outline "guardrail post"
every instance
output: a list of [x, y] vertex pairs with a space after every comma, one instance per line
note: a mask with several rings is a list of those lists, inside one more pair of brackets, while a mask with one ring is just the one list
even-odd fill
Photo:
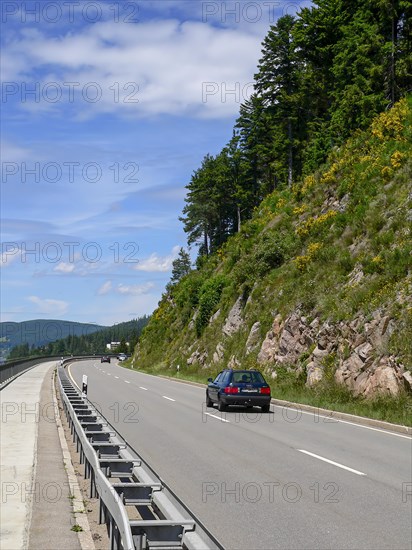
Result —
[[110, 546], [111, 550], [114, 550], [114, 522], [112, 517], [110, 517], [109, 533], [110, 539]]

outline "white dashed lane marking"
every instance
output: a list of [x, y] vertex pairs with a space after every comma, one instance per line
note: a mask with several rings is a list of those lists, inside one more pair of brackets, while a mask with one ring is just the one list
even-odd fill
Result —
[[215, 418], [221, 421], [226, 423], [230, 423], [231, 422], [218, 416], [210, 413], [204, 413], [204, 414], [213, 418]]
[[364, 473], [346, 466], [339, 463], [318, 455], [305, 450], [297, 449], [300, 452], [308, 455], [318, 459], [325, 462], [333, 465], [351, 472], [357, 475], [363, 476], [367, 475]]

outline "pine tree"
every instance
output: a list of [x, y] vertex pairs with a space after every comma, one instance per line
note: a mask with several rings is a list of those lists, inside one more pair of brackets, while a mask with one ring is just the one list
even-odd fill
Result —
[[174, 284], [178, 282], [186, 275], [191, 271], [191, 262], [189, 253], [187, 252], [181, 247], [179, 251], [178, 256], [172, 263], [172, 272], [171, 283]]
[[293, 36], [293, 29], [295, 25], [295, 18], [290, 15], [285, 15], [278, 20], [276, 25], [272, 26], [268, 34], [263, 41], [262, 57], [259, 62], [258, 71], [255, 77], [257, 93], [263, 98], [264, 106], [270, 114], [274, 133], [276, 157], [280, 157], [287, 168], [287, 182], [290, 187], [293, 180], [295, 139], [298, 117], [298, 87], [300, 66], [296, 47]]

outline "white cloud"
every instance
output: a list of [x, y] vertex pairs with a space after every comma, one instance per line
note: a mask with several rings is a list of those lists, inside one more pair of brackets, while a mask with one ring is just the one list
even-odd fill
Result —
[[[40, 32], [26, 33], [10, 42], [4, 54], [8, 81], [17, 83], [16, 93], [20, 93], [18, 81], [38, 80], [37, 71], [49, 71], [39, 84], [39, 101], [30, 100], [21, 104], [25, 109], [53, 109], [62, 105], [69, 106], [69, 86], [63, 83], [74, 82], [76, 113], [81, 117], [90, 117], [95, 112], [125, 112], [132, 116], [149, 116], [163, 114], [186, 114], [204, 117], [224, 117], [236, 115], [240, 105], [250, 93], [250, 85], [260, 53], [260, 42], [250, 30], [218, 27], [197, 21], [180, 22], [174, 19], [139, 22], [138, 26], [125, 23], [103, 22], [73, 30], [60, 38], [46, 36]], [[61, 99], [54, 100], [56, 87], [53, 82], [62, 94]], [[94, 103], [94, 92], [102, 96]], [[15, 93], [11, 87], [10, 98]]]
[[53, 271], [63, 273], [70, 273], [74, 271], [75, 269], [75, 265], [72, 263], [60, 262], [54, 269]]
[[123, 295], [138, 295], [147, 294], [150, 290], [154, 288], [155, 286], [153, 282], [149, 282], [142, 285], [129, 285], [119, 284], [115, 291]]
[[100, 295], [107, 295], [112, 289], [112, 282], [109, 280], [108, 280], [98, 289], [97, 294]]
[[68, 308], [68, 303], [64, 301], [60, 300], [50, 299], [43, 299], [36, 296], [30, 296], [26, 298], [34, 304], [37, 305], [39, 309], [39, 313], [61, 315], [66, 313]]
[[21, 257], [21, 251], [15, 243], [9, 242], [11, 243], [2, 243], [2, 251], [0, 255], [0, 268], [5, 268], [10, 266], [14, 262]]
[[172, 253], [170, 255], [162, 257], [154, 253], [148, 258], [140, 262], [134, 269], [139, 271], [150, 272], [166, 272], [171, 271], [173, 262], [176, 258], [180, 249], [180, 246], [176, 246], [172, 249]]
[[32, 158], [33, 154], [29, 149], [13, 144], [8, 141], [2, 140], [0, 144], [1, 157], [4, 159], [2, 164], [3, 180], [6, 179], [8, 175], [13, 168], [10, 163], [15, 163], [23, 161], [27, 161], [28, 159]]

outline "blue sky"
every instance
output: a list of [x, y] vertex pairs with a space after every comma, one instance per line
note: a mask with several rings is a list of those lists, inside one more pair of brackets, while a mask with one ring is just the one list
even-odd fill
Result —
[[184, 205], [185, 187], [206, 153], [217, 154], [230, 138], [241, 102], [249, 96], [264, 36], [279, 15], [297, 12], [300, 2], [231, 2], [166, 0], [45, 2], [1, 2], [2, 49], [1, 204], [1, 321], [21, 321], [37, 318], [53, 318], [108, 325], [153, 312], [171, 275], [171, 264], [181, 246], [186, 246], [186, 236], [178, 219]]

